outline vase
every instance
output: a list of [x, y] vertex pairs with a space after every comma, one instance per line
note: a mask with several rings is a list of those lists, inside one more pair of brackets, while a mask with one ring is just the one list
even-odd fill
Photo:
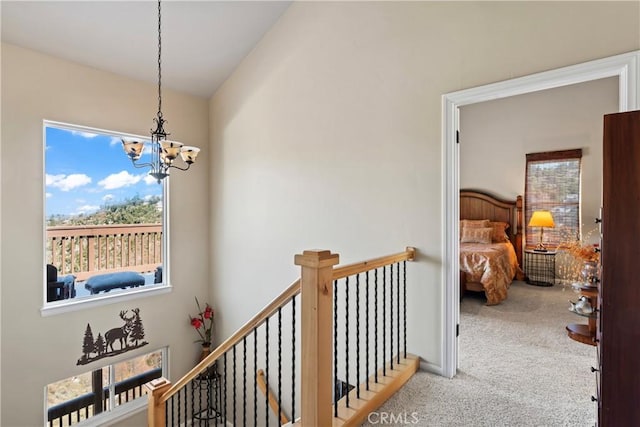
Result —
[[586, 286], [593, 287], [597, 286], [598, 270], [598, 263], [595, 261], [585, 261], [582, 268], [581, 272], [584, 282]]
[[201, 344], [201, 352], [199, 358], [199, 362], [205, 359], [211, 352], [211, 343], [205, 342]]

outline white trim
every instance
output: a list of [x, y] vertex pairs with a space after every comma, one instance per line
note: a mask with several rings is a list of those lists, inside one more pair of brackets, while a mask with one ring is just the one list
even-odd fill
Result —
[[66, 313], [98, 307], [118, 302], [126, 301], [168, 293], [172, 291], [174, 287], [167, 285], [148, 285], [150, 286], [139, 288], [135, 288], [127, 292], [107, 293], [92, 296], [92, 297], [77, 298], [52, 302], [46, 304], [41, 310], [41, 316], [45, 317], [60, 314]]
[[92, 426], [101, 427], [110, 426], [127, 419], [138, 413], [144, 412], [148, 410], [148, 396], [144, 395], [131, 401], [116, 407], [113, 410], [96, 415], [93, 416], [74, 425], [79, 427]]
[[443, 253], [442, 274], [444, 286], [444, 297], [442, 301], [442, 375], [451, 378], [457, 373], [458, 345], [455, 335], [456, 327], [459, 321], [459, 264], [457, 242], [458, 230], [459, 206], [459, 148], [455, 140], [456, 131], [459, 130], [459, 106], [477, 103], [611, 77], [617, 76], [619, 80], [619, 112], [638, 109], [640, 100], [640, 50], [619, 55], [496, 83], [445, 94], [442, 98], [442, 121], [443, 185], [442, 191], [443, 215], [442, 223], [443, 229]]
[[424, 361], [420, 361], [420, 370], [432, 373], [438, 375], [443, 376], [443, 373], [442, 368], [440, 365], [436, 365], [429, 362]]
[[[458, 106], [445, 95], [443, 99], [443, 126], [442, 130], [443, 150], [443, 183], [442, 204], [444, 208], [442, 230], [443, 252], [442, 275], [445, 283], [441, 310], [443, 327], [441, 349], [441, 375], [451, 378], [455, 375], [455, 371], [457, 367], [457, 340], [455, 336], [455, 326], [459, 320], [459, 306], [451, 302], [453, 298], [459, 298], [459, 291], [452, 294], [452, 287], [458, 286], [459, 278], [449, 276], [449, 272], [459, 271], [459, 260], [457, 254], [457, 239], [450, 239], [451, 233], [458, 233], [459, 221], [453, 219], [459, 217], [459, 192], [459, 148], [456, 142], [456, 132], [459, 127], [458, 118]], [[453, 372], [451, 372], [451, 360], [453, 360]], [[451, 162], [456, 162], [451, 169]]]

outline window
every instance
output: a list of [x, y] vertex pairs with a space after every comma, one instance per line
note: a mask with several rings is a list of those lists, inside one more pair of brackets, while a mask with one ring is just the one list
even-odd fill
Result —
[[72, 302], [98, 299], [108, 295], [144, 292], [150, 288], [166, 287], [166, 236], [167, 212], [165, 186], [147, 174], [147, 169], [135, 169], [122, 148], [121, 138], [136, 136], [46, 121], [44, 125], [45, 159], [45, 219], [46, 228], [45, 255], [46, 273], [44, 299], [46, 305], [54, 306]]
[[52, 383], [46, 386], [45, 392], [46, 398], [46, 415], [45, 425], [52, 427], [58, 427], [69, 426], [100, 414], [107, 414], [112, 412], [117, 408], [121, 412], [131, 409], [136, 409], [146, 403], [146, 399], [138, 399], [146, 395], [146, 389], [143, 385], [166, 374], [166, 349], [161, 349], [144, 355]]
[[[580, 236], [580, 170], [582, 153], [581, 149], [527, 154], [526, 159], [525, 217], [525, 224], [528, 224], [533, 212], [539, 210], [547, 210], [551, 212], [555, 224], [555, 228], [548, 228], [544, 230], [544, 242], [550, 247], [557, 247], [562, 240], [573, 239]], [[532, 247], [538, 243], [538, 231], [529, 230], [526, 236], [526, 247]]]

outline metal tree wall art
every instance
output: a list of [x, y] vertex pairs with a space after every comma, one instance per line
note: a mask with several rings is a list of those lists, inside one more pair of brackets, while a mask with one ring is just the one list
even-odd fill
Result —
[[117, 355], [132, 350], [136, 349], [148, 344], [148, 342], [143, 340], [145, 336], [144, 329], [141, 319], [139, 307], [131, 310], [133, 314], [127, 317], [128, 310], [124, 310], [120, 311], [119, 317], [124, 321], [124, 325], [110, 329], [103, 334], [99, 333], [95, 339], [90, 325], [88, 322], [84, 335], [82, 347], [82, 356], [77, 360], [77, 365], [83, 365], [103, 358]]

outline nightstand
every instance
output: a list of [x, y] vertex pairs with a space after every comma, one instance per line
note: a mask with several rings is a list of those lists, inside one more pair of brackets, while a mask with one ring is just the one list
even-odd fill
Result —
[[544, 252], [526, 249], [525, 251], [525, 267], [526, 283], [537, 286], [543, 286], [548, 287], [553, 285], [555, 281], [555, 259], [556, 251], [548, 251]]

